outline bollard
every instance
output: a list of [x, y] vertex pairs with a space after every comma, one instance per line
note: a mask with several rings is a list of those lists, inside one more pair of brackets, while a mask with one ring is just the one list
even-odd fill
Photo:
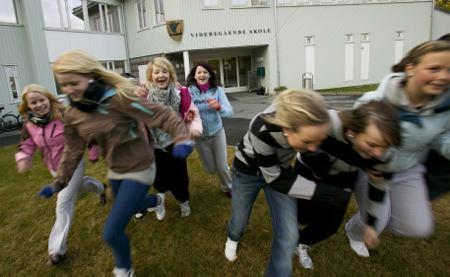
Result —
[[302, 88], [310, 90], [313, 90], [313, 74], [308, 72], [302, 74]]

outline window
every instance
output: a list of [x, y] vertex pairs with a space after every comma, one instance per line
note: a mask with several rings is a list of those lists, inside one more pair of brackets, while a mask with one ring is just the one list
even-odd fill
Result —
[[293, 1], [289, 0], [277, 0], [277, 4], [280, 5], [287, 5], [292, 4], [291, 2]]
[[125, 65], [124, 61], [104, 61], [99, 63], [108, 70], [113, 71], [119, 74], [121, 74], [125, 72]]
[[7, 65], [9, 66], [4, 66], [4, 69], [8, 85], [10, 85], [8, 87], [11, 97], [12, 100], [15, 101], [19, 100], [19, 85], [18, 80], [17, 67], [14, 65]]
[[155, 21], [156, 25], [164, 24], [165, 22], [165, 16], [164, 9], [163, 0], [154, 0], [155, 12]]
[[215, 8], [220, 7], [220, 0], [204, 0], [204, 8]]
[[101, 32], [107, 32], [120, 33], [121, 31], [120, 11], [119, 6], [98, 3], [93, 1], [81, 0], [41, 0], [42, 7], [45, 25], [47, 27], [68, 29], [77, 30], [87, 30]]
[[42, 7], [44, 18], [45, 26], [47, 27], [60, 28], [82, 30], [86, 29], [84, 17], [86, 18], [84, 14], [82, 4], [82, 0], [41, 0]]
[[90, 26], [92, 31], [112, 33], [121, 33], [120, 14], [118, 6], [115, 6], [106, 4], [102, 4], [94, 2], [88, 1], [88, 11], [90, 22]]
[[1, 10], [0, 17], [0, 22], [11, 23], [17, 24], [18, 23], [17, 14], [15, 3], [13, 0], [4, 0], [0, 1], [0, 12]]
[[232, 6], [236, 7], [240, 7], [257, 6], [267, 6], [268, 4], [268, 0], [232, 0]]
[[148, 27], [147, 14], [147, 12], [145, 4], [145, 0], [140, 0], [136, 2], [136, 5], [138, 17], [138, 30], [144, 29], [144, 28]]

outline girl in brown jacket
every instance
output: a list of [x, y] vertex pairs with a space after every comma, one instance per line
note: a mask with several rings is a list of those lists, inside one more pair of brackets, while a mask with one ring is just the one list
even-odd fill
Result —
[[115, 266], [113, 273], [117, 276], [133, 276], [129, 241], [125, 233], [125, 229], [131, 217], [139, 210], [161, 205], [161, 199], [154, 195], [146, 195], [155, 177], [155, 170], [153, 148], [146, 140], [143, 132], [138, 126], [138, 122], [142, 122], [150, 128], [156, 127], [165, 131], [171, 135], [174, 141], [172, 155], [177, 158], [184, 159], [192, 152], [192, 143], [184, 123], [170, 108], [148, 102], [134, 96], [135, 86], [125, 78], [102, 67], [92, 56], [80, 50], [63, 53], [53, 65], [53, 71], [63, 93], [67, 94], [70, 101], [70, 107], [65, 114], [66, 123], [64, 132], [66, 139], [65, 149], [58, 173], [51, 185], [43, 188], [39, 195], [49, 197], [66, 186], [83, 154], [87, 142], [95, 141], [99, 146], [108, 166], [108, 176], [115, 199], [104, 228], [103, 237], [111, 248], [115, 259]]

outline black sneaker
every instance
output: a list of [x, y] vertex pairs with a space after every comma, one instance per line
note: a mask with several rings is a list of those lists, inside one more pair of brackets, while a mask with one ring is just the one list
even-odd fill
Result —
[[107, 187], [105, 183], [102, 183], [104, 188], [104, 190], [99, 196], [99, 204], [101, 205], [105, 205], [107, 201], [106, 192]]
[[58, 265], [65, 257], [65, 255], [57, 254], [51, 254], [48, 256], [47, 265], [53, 266], [51, 265]]

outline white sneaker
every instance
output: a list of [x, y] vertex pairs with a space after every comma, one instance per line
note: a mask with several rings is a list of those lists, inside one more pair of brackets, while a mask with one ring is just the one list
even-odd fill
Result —
[[189, 205], [189, 201], [185, 201], [185, 202], [179, 204], [180, 206], [181, 211], [181, 215], [182, 217], [186, 217], [190, 215], [191, 214], [191, 210]]
[[346, 234], [351, 248], [358, 256], [363, 257], [369, 257], [370, 255], [368, 250], [363, 241], [359, 241], [351, 239], [348, 234], [347, 229], [348, 231], [348, 221], [345, 226]]
[[134, 275], [134, 271], [133, 269], [127, 270], [124, 268], [116, 268], [116, 266], [113, 270], [113, 272], [114, 276], [119, 277], [133, 277]]
[[165, 194], [163, 193], [157, 193], [160, 199], [160, 204], [154, 208], [155, 213], [158, 220], [163, 220], [166, 214], [165, 205], [164, 207]]
[[225, 255], [227, 259], [231, 262], [234, 262], [237, 258], [236, 251], [237, 253], [238, 242], [236, 241], [234, 241], [229, 238], [228, 237], [225, 246]]
[[302, 244], [298, 244], [297, 248], [296, 249], [296, 253], [298, 254], [299, 258], [299, 262], [302, 267], [306, 269], [312, 269], [313, 267], [313, 262], [307, 251], [309, 248], [309, 246]]

